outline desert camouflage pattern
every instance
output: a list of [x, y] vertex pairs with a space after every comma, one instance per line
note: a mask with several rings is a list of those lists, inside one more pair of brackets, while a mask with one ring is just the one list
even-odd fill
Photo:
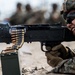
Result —
[[66, 3], [66, 9], [69, 10], [73, 7], [75, 7], [75, 0], [67, 0]]
[[63, 74], [61, 73], [68, 74], [75, 74], [75, 57], [74, 57], [70, 59], [63, 60], [63, 62], [62, 62], [55, 68], [50, 72], [56, 73], [60, 73]]

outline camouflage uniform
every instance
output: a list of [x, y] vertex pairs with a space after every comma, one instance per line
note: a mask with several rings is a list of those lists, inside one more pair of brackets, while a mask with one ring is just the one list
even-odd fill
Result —
[[44, 18], [44, 15], [43, 17], [44, 13], [43, 11], [35, 11], [37, 12], [33, 12], [32, 16], [26, 21], [26, 24], [32, 24], [41, 23], [45, 23], [43, 22]]
[[[56, 74], [71, 74], [71, 75], [74, 74], [75, 75], [75, 51], [71, 50], [67, 47], [68, 48], [68, 51], [67, 52], [65, 51], [65, 47], [63, 46], [63, 48], [60, 49], [61, 52], [63, 53], [61, 53], [59, 52], [59, 49], [58, 52], [54, 52], [54, 53], [52, 53], [50, 52], [50, 55], [49, 52], [47, 53], [47, 58], [49, 58], [50, 60], [47, 60], [48, 64], [53, 66], [53, 65], [56, 66], [52, 71], [49, 72], [51, 74], [51, 73], [56, 73]], [[60, 55], [57, 55], [57, 53], [59, 54], [60, 53]], [[50, 58], [54, 58], [54, 59], [50, 59]], [[62, 60], [58, 59], [61, 58]], [[61, 57], [61, 54], [63, 57]], [[55, 55], [54, 53], [56, 53]], [[52, 60], [54, 60], [52, 61]], [[49, 61], [51, 61], [49, 62]], [[53, 62], [51, 63], [51, 62]], [[63, 52], [62, 51], [63, 51]], [[54, 55], [53, 54], [54, 54]], [[64, 55], [64, 56], [63, 55]], [[60, 61], [60, 62], [59, 61]], [[59, 62], [59, 63], [58, 63]]]
[[17, 12], [15, 13], [11, 16], [9, 21], [11, 25], [16, 25], [25, 23], [24, 22], [24, 16], [23, 12]]
[[52, 3], [52, 9], [53, 9], [48, 20], [47, 19], [46, 23], [54, 24], [57, 23], [61, 23], [62, 25], [66, 25], [65, 21], [61, 14], [61, 13], [58, 9], [58, 5], [54, 3], [53, 5]]
[[17, 8], [15, 13], [10, 17], [9, 22], [11, 25], [15, 25], [22, 24], [24, 23], [24, 19], [23, 21], [24, 17], [24, 13], [22, 11], [22, 4], [21, 3], [17, 3], [16, 8]]
[[[66, 25], [66, 23], [64, 19], [60, 14], [61, 13], [56, 12], [54, 13], [52, 13], [50, 17], [46, 22], [47, 23], [53, 24], [57, 23], [61, 23], [62, 25]], [[54, 14], [56, 14], [57, 13], [59, 15], [57, 19], [55, 19], [53, 18]]]
[[51, 71], [51, 72], [56, 73], [60, 73], [71, 74], [75, 74], [75, 57], [74, 57], [70, 59], [62, 60], [64, 61], [60, 63], [56, 68]]

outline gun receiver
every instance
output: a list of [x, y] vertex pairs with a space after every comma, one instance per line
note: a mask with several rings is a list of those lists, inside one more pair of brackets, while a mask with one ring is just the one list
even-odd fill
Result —
[[12, 49], [17, 49], [17, 50], [21, 47], [24, 42], [41, 42], [41, 48], [44, 52], [43, 48], [43, 44], [44, 46], [46, 42], [50, 42], [50, 43], [52, 46], [55, 45], [59, 44], [64, 41], [68, 42], [69, 41], [75, 41], [75, 37], [71, 31], [67, 29], [67, 27], [66, 26], [62, 26], [57, 24], [55, 25], [43, 24], [29, 25], [17, 25], [11, 26], [8, 24], [6, 24], [0, 23], [0, 42], [12, 43], [10, 42], [14, 43], [14, 46], [12, 46]]

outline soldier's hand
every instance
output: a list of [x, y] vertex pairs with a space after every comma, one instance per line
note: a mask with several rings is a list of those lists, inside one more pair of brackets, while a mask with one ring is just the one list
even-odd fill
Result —
[[[52, 50], [50, 47], [50, 52], [46, 52], [45, 54], [47, 58], [47, 62], [50, 66], [54, 67], [58, 65], [61, 61], [64, 61], [62, 60], [67, 58], [67, 53], [68, 55], [67, 51], [68, 52], [66, 48], [61, 44], [58, 45], [53, 47]], [[47, 49], [48, 48], [49, 50], [49, 47], [45, 48]]]
[[55, 56], [50, 53], [46, 52], [45, 54], [47, 58], [47, 62], [50, 66], [55, 67], [61, 62], [63, 61], [63, 59], [57, 56]]
[[[49, 53], [52, 53], [52, 52], [56, 53], [55, 55], [56, 55], [62, 58], [62, 59], [66, 59], [68, 54], [68, 48], [64, 47], [62, 44], [59, 44], [59, 45], [55, 46], [52, 48], [52, 52]], [[56, 54], [58, 53], [59, 55]], [[57, 52], [57, 53], [56, 53]]]
[[49, 53], [55, 56], [59, 56], [64, 59], [66, 59], [66, 57], [65, 57], [68, 52], [68, 49], [61, 44], [60, 44], [58, 45], [57, 45], [52, 48], [49, 46], [46, 47], [47, 50], [50, 51]]

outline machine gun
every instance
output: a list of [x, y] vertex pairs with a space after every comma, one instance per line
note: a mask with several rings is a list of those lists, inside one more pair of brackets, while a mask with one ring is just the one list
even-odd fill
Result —
[[0, 23], [0, 43], [4, 42], [8, 44], [9, 43], [13, 43], [12, 47], [9, 47], [5, 49], [7, 50], [3, 50], [1, 54], [1, 60], [3, 75], [20, 75], [20, 71], [18, 58], [18, 54], [17, 49], [18, 51], [21, 46], [22, 48], [23, 43], [26, 42], [40, 42], [41, 44], [41, 50], [45, 52], [45, 49], [44, 51], [43, 46], [46, 46], [46, 42], [49, 42], [50, 46], [52, 47], [59, 44], [64, 41], [68, 42], [69, 41], [73, 41], [75, 40], [75, 36], [73, 34], [70, 30], [68, 30], [66, 26], [62, 26], [61, 24], [56, 24], [52, 25], [48, 24], [44, 24], [28, 25], [15, 25], [13, 26], [7, 23]]
[[64, 41], [68, 42], [69, 41], [74, 41], [75, 39], [75, 37], [71, 31], [67, 29], [69, 28], [65, 27], [67, 26], [63, 26], [59, 24], [49, 25], [51, 24], [43, 24], [29, 25], [17, 25], [11, 26], [8, 24], [0, 23], [0, 42], [11, 43], [15, 44], [10, 48], [7, 49], [12, 50], [17, 50], [22, 46], [24, 42], [40, 42], [41, 44], [41, 48], [43, 52], [44, 50], [43, 49], [43, 45], [45, 45], [47, 41], [48, 42], [49, 42], [51, 46], [57, 45]]

